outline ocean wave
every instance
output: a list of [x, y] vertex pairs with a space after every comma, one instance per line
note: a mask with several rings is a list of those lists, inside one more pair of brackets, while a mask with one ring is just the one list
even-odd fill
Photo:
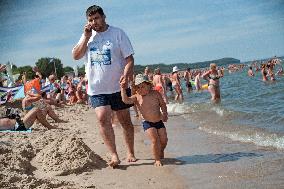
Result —
[[274, 133], [269, 133], [256, 131], [252, 133], [245, 133], [241, 131], [228, 131], [218, 130], [210, 128], [203, 127], [199, 127], [199, 129], [208, 133], [226, 137], [231, 139], [231, 140], [249, 143], [254, 143], [255, 145], [267, 147], [272, 147], [283, 150], [284, 148], [284, 137]]

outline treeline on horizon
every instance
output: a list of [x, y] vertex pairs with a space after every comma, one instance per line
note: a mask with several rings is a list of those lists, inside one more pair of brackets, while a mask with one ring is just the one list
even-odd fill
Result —
[[148, 66], [152, 71], [157, 68], [159, 68], [160, 69], [162, 73], [171, 73], [174, 66], [176, 66], [181, 70], [186, 70], [187, 68], [194, 69], [199, 69], [209, 67], [210, 64], [212, 63], [216, 63], [218, 67], [219, 66], [225, 66], [231, 64], [239, 64], [241, 63], [240, 60], [233, 58], [224, 58], [220, 59], [214, 60], [200, 62], [192, 63], [180, 63], [166, 64], [162, 63], [149, 65], [141, 66], [143, 65], [135, 65], [134, 71], [136, 72], [134, 73], [143, 73], [146, 66]]
[[[174, 66], [176, 66], [181, 70], [186, 70], [187, 68], [194, 69], [199, 69], [208, 67], [212, 63], [216, 63], [218, 67], [219, 66], [221, 67], [225, 67], [230, 64], [240, 64], [241, 62], [240, 60], [233, 58], [222, 58], [220, 59], [207, 61], [192, 63], [179, 63], [165, 64], [163, 63], [147, 65], [136, 65], [134, 66], [134, 70], [135, 74], [142, 73], [144, 72], [146, 66], [148, 66], [152, 71], [157, 68], [159, 68], [160, 69], [162, 73], [171, 73]], [[73, 68], [69, 66], [63, 67], [61, 60], [57, 58], [52, 58], [47, 57], [43, 58], [40, 58], [35, 64], [36, 68], [37, 66], [39, 70], [42, 73], [43, 77], [47, 77], [51, 74], [54, 74], [56, 69], [56, 74], [58, 78], [60, 78], [66, 74], [71, 72], [75, 72]], [[15, 65], [13, 65], [12, 70], [13, 74], [24, 74], [22, 73], [26, 71], [27, 79], [30, 79], [34, 78], [35, 74], [36, 73], [32, 70], [34, 66], [27, 65], [27, 66], [18, 67]], [[78, 75], [84, 75], [85, 73], [85, 66], [83, 65], [80, 67], [78, 67]], [[277, 57], [283, 60], [284, 56], [283, 55], [282, 57]], [[264, 61], [269, 59], [264, 59], [262, 60], [257, 60], [260, 61]], [[247, 61], [249, 62], [245, 62], [245, 63], [249, 63], [253, 61]]]

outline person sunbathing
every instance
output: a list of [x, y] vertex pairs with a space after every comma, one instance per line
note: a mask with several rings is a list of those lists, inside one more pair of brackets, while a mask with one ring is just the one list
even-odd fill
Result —
[[24, 131], [28, 129], [33, 125], [36, 120], [40, 123], [45, 127], [49, 129], [56, 129], [57, 127], [51, 125], [46, 119], [46, 117], [39, 108], [35, 107], [26, 114], [22, 120], [19, 115], [15, 115], [14, 117], [8, 116], [1, 118], [0, 119], [0, 130], [5, 130], [20, 131]]

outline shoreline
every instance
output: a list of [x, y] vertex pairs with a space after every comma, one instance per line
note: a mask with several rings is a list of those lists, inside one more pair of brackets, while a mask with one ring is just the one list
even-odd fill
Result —
[[[208, 133], [205, 132], [199, 129], [200, 126], [193, 122], [180, 116], [172, 116], [167, 128], [169, 136], [173, 136], [174, 142], [169, 142], [168, 150], [172, 152], [176, 158], [181, 162], [182, 166], [176, 166], [176, 173], [185, 178], [185, 188], [210, 189], [214, 188], [219, 189], [236, 188], [234, 189], [245, 188], [255, 188], [259, 189], [274, 188], [284, 188], [284, 182], [282, 178], [284, 178], [284, 151], [274, 148], [264, 147], [258, 146], [252, 143], [245, 143], [237, 141], [234, 141], [228, 138]], [[172, 126], [174, 122], [175, 126], [173, 128]]]

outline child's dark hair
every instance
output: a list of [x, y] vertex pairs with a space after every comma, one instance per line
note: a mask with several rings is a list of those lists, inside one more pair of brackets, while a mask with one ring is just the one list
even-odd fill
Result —
[[86, 11], [86, 17], [92, 16], [93, 15], [97, 13], [99, 13], [102, 17], [104, 15], [104, 11], [103, 10], [100, 6], [94, 5], [92, 6], [90, 6]]

